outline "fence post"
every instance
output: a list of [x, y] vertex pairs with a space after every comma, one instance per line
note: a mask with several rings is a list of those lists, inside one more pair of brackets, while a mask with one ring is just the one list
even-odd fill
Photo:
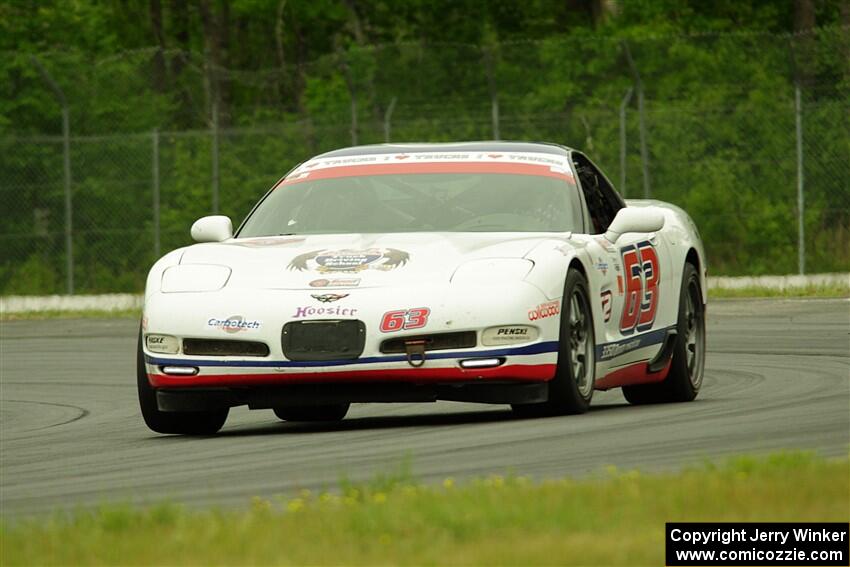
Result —
[[626, 193], [626, 157], [627, 153], [626, 142], [626, 108], [631, 99], [633, 91], [631, 86], [627, 91], [621, 102], [619, 109], [620, 127], [620, 193], [625, 199]]
[[649, 160], [646, 136], [645, 116], [644, 107], [644, 94], [642, 85], [640, 85], [638, 94], [639, 129], [642, 169], [644, 192], [644, 198], [647, 199], [651, 198], [651, 190], [648, 159]]
[[352, 144], [354, 146], [358, 145], [358, 115], [357, 100], [354, 83], [346, 57], [339, 47], [337, 47], [337, 55], [339, 64], [350, 95], [350, 132]]
[[384, 118], [384, 137], [385, 143], [389, 143], [391, 140], [391, 119], [394, 108], [396, 104], [397, 98], [394, 96], [391, 100], [389, 105], [385, 113]]
[[486, 71], [491, 100], [491, 120], [493, 136], [494, 140], [500, 140], [500, 119], [498, 94], [493, 69], [493, 62], [492, 51], [490, 47], [484, 47], [485, 72]]
[[70, 119], [68, 106], [64, 106], [62, 111], [63, 127], [63, 159], [64, 181], [65, 211], [66, 268], [66, 288], [69, 295], [74, 294], [74, 257], [72, 237], [73, 231], [72, 193], [72, 184], [70, 150]]
[[631, 71], [637, 92], [637, 102], [639, 117], [639, 128], [640, 146], [642, 167], [644, 196], [647, 199], [651, 197], [651, 191], [648, 160], [649, 160], [646, 136], [646, 132], [644, 102], [644, 91], [642, 81], [638, 70], [635, 64], [626, 41], [622, 42], [623, 47], [629, 67]]
[[72, 208], [72, 184], [70, 150], [70, 110], [64, 93], [36, 56], [30, 56], [30, 59], [54, 94], [61, 107], [62, 121], [63, 151], [63, 177], [65, 208], [65, 228], [66, 268], [66, 293], [70, 295], [74, 294], [74, 264], [72, 234], [72, 223], [73, 219]]
[[353, 90], [350, 93], [350, 108], [351, 126], [350, 124], [351, 141], [353, 146], [358, 146], [358, 111], [356, 95]]
[[157, 260], [160, 256], [160, 190], [159, 167], [159, 133], [156, 127], [152, 133], [152, 185], [153, 229], [154, 257]]
[[212, 173], [212, 210], [213, 214], [218, 214], [219, 208], [219, 126], [218, 105], [215, 99], [212, 104], [212, 147], [211, 151]]
[[799, 83], [795, 83], [795, 112], [796, 134], [797, 180], [797, 198], [798, 220], [798, 272], [801, 276], [805, 273], [805, 246], [804, 223], [804, 191], [803, 150], [803, 132], [801, 100], [801, 91]]

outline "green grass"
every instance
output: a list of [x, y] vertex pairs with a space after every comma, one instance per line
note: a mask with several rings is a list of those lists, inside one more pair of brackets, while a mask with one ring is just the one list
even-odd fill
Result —
[[564, 564], [599, 565], [664, 565], [664, 523], [668, 521], [847, 521], [850, 514], [850, 471], [847, 460], [832, 461], [802, 453], [783, 453], [761, 458], [739, 457], [721, 465], [708, 464], [677, 473], [648, 475], [633, 471], [609, 471], [590, 479], [532, 482], [525, 478], [493, 476], [461, 484], [448, 479], [434, 487], [415, 483], [406, 475], [384, 477], [366, 485], [343, 484], [339, 492], [315, 494], [304, 491], [293, 498], [255, 499], [247, 508], [235, 510], [188, 510], [174, 503], [142, 508], [109, 504], [96, 510], [0, 525], [2, 565], [209, 564], [354, 565], [399, 564], [432, 565], [541, 565]]
[[709, 290], [709, 299], [736, 298], [845, 298], [850, 297], [850, 286], [834, 284], [829, 285], [812, 285], [801, 287], [787, 288], [783, 290], [761, 287], [750, 287], [734, 289], [713, 288]]
[[101, 310], [73, 310], [67, 311], [61, 310], [34, 311], [30, 312], [10, 313], [0, 313], [0, 321], [36, 320], [55, 319], [68, 319], [87, 318], [110, 319], [120, 319], [129, 318], [137, 320], [141, 318], [141, 309], [130, 309], [128, 310], [115, 310], [111, 311]]

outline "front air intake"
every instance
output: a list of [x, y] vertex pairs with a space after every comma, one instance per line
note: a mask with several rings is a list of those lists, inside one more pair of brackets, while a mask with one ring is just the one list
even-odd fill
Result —
[[406, 353], [406, 343], [413, 341], [424, 341], [424, 351], [472, 348], [477, 344], [475, 331], [466, 331], [464, 332], [436, 333], [428, 335], [409, 336], [384, 340], [381, 344], [380, 351], [385, 354]]
[[187, 338], [183, 340], [183, 353], [188, 355], [211, 356], [244, 356], [261, 357], [268, 356], [270, 351], [266, 344], [261, 342], [223, 339], [209, 339]]
[[366, 337], [366, 326], [361, 320], [306, 320], [286, 323], [282, 329], [281, 344], [284, 356], [291, 361], [312, 361], [352, 360], [359, 358], [364, 350]]

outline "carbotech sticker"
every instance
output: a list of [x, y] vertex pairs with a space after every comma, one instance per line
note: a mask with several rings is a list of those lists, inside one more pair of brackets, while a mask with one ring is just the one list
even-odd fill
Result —
[[207, 326], [216, 328], [225, 332], [233, 334], [249, 330], [255, 330], [261, 327], [261, 321], [255, 320], [246, 320], [242, 315], [234, 315], [224, 319], [212, 318], [208, 319]]

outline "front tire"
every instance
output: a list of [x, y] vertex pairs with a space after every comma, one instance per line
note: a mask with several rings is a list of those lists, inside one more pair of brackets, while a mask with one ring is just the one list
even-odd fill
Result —
[[350, 404], [345, 403], [341, 404], [333, 404], [313, 406], [285, 406], [274, 408], [275, 415], [280, 419], [285, 421], [304, 422], [322, 422], [320, 421], [332, 422], [341, 421], [345, 416], [349, 410]]
[[212, 435], [218, 432], [226, 421], [229, 412], [229, 408], [211, 411], [183, 412], [164, 412], [159, 410], [156, 398], [156, 389], [151, 386], [147, 376], [142, 345], [142, 334], [140, 329], [138, 342], [137, 357], [137, 385], [139, 402], [142, 415], [147, 426], [156, 433], [170, 434], [201, 435]]
[[697, 397], [703, 380], [705, 359], [705, 314], [699, 277], [697, 270], [692, 264], [686, 262], [683, 274], [677, 323], [677, 336], [669, 373], [665, 380], [656, 384], [624, 386], [623, 393], [628, 402], [635, 405], [658, 403], [692, 401]]
[[549, 400], [541, 404], [516, 404], [511, 406], [517, 415], [527, 417], [542, 415], [563, 415], [584, 413], [588, 410], [593, 394], [595, 382], [595, 336], [590, 298], [587, 281], [578, 270], [570, 270], [566, 278], [562, 303], [558, 359], [555, 378], [549, 382]]

